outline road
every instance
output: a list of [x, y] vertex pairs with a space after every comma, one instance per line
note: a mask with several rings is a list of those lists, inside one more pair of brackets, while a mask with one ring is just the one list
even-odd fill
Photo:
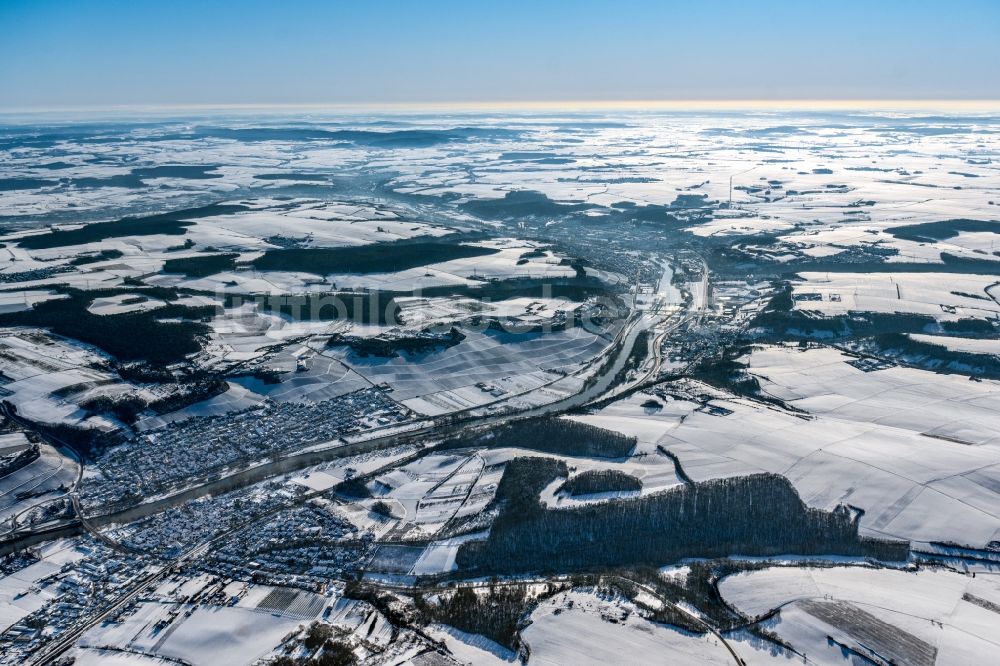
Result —
[[118, 612], [135, 599], [140, 593], [169, 575], [174, 568], [203, 554], [211, 545], [223, 541], [238, 532], [255, 524], [261, 517], [257, 517], [254, 521], [235, 527], [193, 547], [164, 564], [157, 570], [141, 578], [130, 586], [128, 590], [111, 602], [109, 606], [100, 610], [64, 633], [36, 653], [28, 663], [33, 664], [49, 664], [74, 645], [77, 640], [92, 627]]
[[[493, 414], [483, 414], [481, 406], [433, 419], [425, 419], [427, 426], [346, 444], [339, 441], [329, 443], [328, 447], [311, 447], [306, 451], [291, 454], [250, 467], [231, 470], [221, 477], [203, 481], [174, 492], [165, 497], [107, 514], [86, 516], [83, 527], [97, 534], [97, 528], [114, 523], [133, 521], [202, 496], [232, 490], [321, 463], [376, 450], [390, 448], [413, 441], [457, 436], [470, 429], [477, 429], [490, 425], [500, 425], [511, 421], [561, 413], [621, 393], [612, 384], [625, 363], [639, 333], [658, 323], [656, 319], [673, 314], [658, 308], [649, 312], [633, 312], [602, 352], [577, 373], [591, 372], [595, 367], [601, 368], [597, 381], [586, 386], [577, 394], [542, 405], [510, 411], [495, 409]], [[20, 538], [35, 541], [31, 532], [16, 536], [0, 548], [0, 553], [19, 548]], [[70, 494], [79, 518], [83, 518], [75, 484]], [[9, 417], [27, 427], [31, 426], [9, 411]], [[657, 369], [659, 365], [660, 345], [656, 344], [654, 348]], [[46, 435], [54, 445], [66, 448], [65, 443]], [[660, 334], [659, 339], [678, 326], [679, 322]], [[647, 373], [639, 381], [646, 381], [651, 375]], [[628, 388], [638, 383], [630, 382]]]
[[602, 400], [615, 397], [635, 390], [656, 380], [663, 366], [662, 346], [668, 335], [692, 321], [700, 322], [704, 316], [708, 304], [707, 297], [709, 271], [706, 263], [702, 260], [702, 275], [698, 288], [692, 291], [692, 300], [689, 308], [682, 312], [674, 310], [678, 305], [670, 292], [674, 289], [670, 283], [673, 271], [668, 264], [663, 264], [665, 271], [652, 302], [651, 306], [643, 315], [647, 318], [644, 330], [653, 331], [654, 335], [650, 341], [651, 360], [644, 365], [645, 370], [629, 381], [618, 386], [610, 388], [601, 398]]
[[[161, 564], [160, 568], [132, 583], [124, 593], [112, 601], [108, 607], [100, 610], [78, 622], [78, 624], [39, 651], [29, 663], [34, 664], [45, 664], [50, 663], [73, 646], [78, 639], [92, 627], [115, 614], [136, 598], [140, 593], [169, 575], [177, 567], [204, 554], [214, 545], [222, 543], [239, 532], [246, 530], [292, 506], [323, 495], [326, 490], [317, 490], [296, 498], [288, 503], [274, 507], [252, 517], [245, 522], [197, 544], [175, 557]], [[132, 556], [147, 554], [129, 549], [103, 536], [95, 528], [87, 527], [95, 536], [118, 550], [124, 550]], [[368, 474], [375, 476], [400, 464], [404, 459], [391, 462]]]
[[[315, 449], [276, 460], [248, 469], [236, 470], [222, 478], [191, 487], [163, 499], [105, 516], [85, 516], [80, 507], [76, 484], [69, 494], [83, 528], [112, 548], [132, 555], [136, 553], [102, 535], [99, 527], [114, 522], [126, 522], [159, 512], [181, 502], [225, 489], [233, 489], [325, 461], [356, 454], [362, 450], [374, 450], [392, 447], [409, 440], [452, 435], [469, 428], [558, 413], [618, 394], [621, 387], [611, 386], [625, 364], [637, 337], [644, 330], [655, 329], [657, 333], [653, 340], [653, 367], [628, 385], [634, 386], [656, 375], [662, 363], [660, 346], [665, 336], [689, 319], [693, 313], [687, 313], [674, 322], [666, 323], [675, 314], [665, 312], [665, 303], [658, 301], [646, 312], [633, 312], [605, 350], [587, 366], [591, 369], [598, 363], [599, 377], [574, 396], [543, 405], [508, 413], [468, 416], [468, 422], [454, 419], [454, 415], [423, 428], [346, 445], [341, 444], [325, 449]], [[141, 578], [107, 607], [98, 611], [42, 649], [30, 663], [49, 663], [70, 648], [89, 628], [111, 616], [132, 601], [138, 594], [170, 573], [173, 568], [201, 555], [211, 546], [254, 524], [282, 507], [199, 543], [162, 566], [159, 570]], [[738, 663], [743, 664], [734, 651], [726, 644]], [[16, 416], [8, 413], [11, 418], [20, 422]], [[718, 635], [712, 628], [705, 625], [707, 629]]]
[[680, 605], [664, 597], [651, 588], [641, 583], [621, 576], [614, 575], [609, 577], [619, 579], [635, 586], [641, 589], [652, 596], [665, 605], [668, 606], [690, 618], [695, 624], [701, 627], [707, 632], [715, 636], [730, 654], [738, 666], [746, 666], [745, 660], [739, 655], [728, 641], [709, 623], [702, 619], [699, 615]]
[[[651, 587], [627, 577], [616, 574], [605, 574], [601, 577], [610, 580], [616, 580], [642, 590], [666, 606], [671, 608], [689, 618], [693, 623], [714, 636], [728, 652], [738, 666], [747, 666], [745, 661], [719, 631], [697, 614], [681, 605], [664, 597]], [[481, 588], [491, 588], [509, 586], [518, 586], [535, 583], [542, 584], [554, 582], [571, 582], [572, 576], [562, 576], [534, 577], [520, 577], [489, 580], [490, 581], [479, 580], [456, 583], [458, 587]], [[367, 585], [388, 591], [431, 594], [439, 592], [440, 588], [432, 586], [412, 586], [371, 580], [365, 581]]]

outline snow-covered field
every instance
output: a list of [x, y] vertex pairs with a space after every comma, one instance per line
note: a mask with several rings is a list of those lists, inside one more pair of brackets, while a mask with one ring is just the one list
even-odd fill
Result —
[[274, 649], [289, 632], [316, 617], [326, 603], [323, 597], [307, 592], [233, 582], [225, 588], [226, 594], [239, 602], [223, 606], [187, 602], [212, 583], [208, 576], [196, 576], [179, 584], [172, 582], [160, 585], [156, 592], [159, 599], [141, 602], [119, 622], [98, 624], [81, 637], [78, 643], [84, 654], [104, 648], [142, 653], [148, 657], [162, 657], [197, 664], [214, 664], [224, 660], [239, 664], [248, 664]]
[[[1000, 448], [1000, 425], [995, 416], [1000, 408], [1000, 385], [991, 381], [971, 382], [966, 378], [895, 366], [867, 373], [847, 363], [853, 358], [834, 349], [800, 349], [793, 347], [764, 347], [749, 356], [750, 371], [759, 378], [763, 390], [804, 412], [791, 412], [722, 394], [710, 403], [731, 413], [702, 409], [694, 399], [665, 399], [662, 408], [649, 413], [641, 406], [650, 396], [637, 395], [576, 419], [638, 437], [637, 454], [646, 451], [651, 455], [621, 465], [568, 462], [583, 469], [618, 469], [643, 479], [643, 492], [677, 483], [669, 459], [656, 455], [657, 444], [677, 455], [688, 475], [696, 481], [768, 471], [788, 477], [808, 505], [829, 510], [843, 502], [866, 510], [860, 521], [862, 533], [921, 541], [948, 540], [981, 548], [995, 538], [1000, 522]], [[691, 394], [714, 393], [707, 385], [691, 384]]]
[[[809, 507], [851, 506], [863, 535], [905, 539], [926, 551], [945, 541], [994, 552], [1000, 539], [1000, 381], [905, 367], [906, 356], [879, 364], [839, 349], [876, 351], [876, 339], [781, 344], [785, 332], [749, 324], [790, 283], [794, 317], [918, 323], [900, 334], [961, 353], [1000, 355], [1000, 116], [875, 112], [558, 113], [354, 116], [316, 113], [300, 120], [242, 115], [87, 126], [0, 127], [0, 315], [9, 323], [61, 315], [60, 298], [83, 323], [144, 321], [148, 332], [191, 305], [195, 339], [175, 361], [146, 374], [97, 348], [35, 328], [9, 326], [0, 331], [0, 398], [31, 422], [130, 434], [128, 405], [108, 401], [119, 396], [146, 405], [133, 429], [141, 432], [189, 419], [245, 412], [248, 433], [258, 405], [286, 413], [367, 388], [395, 405], [350, 420], [383, 431], [552, 403], [584, 390], [623, 322], [609, 314], [599, 329], [538, 330], [574, 312], [590, 313], [610, 290], [666, 335], [668, 358], [637, 360], [638, 368], [663, 367], [661, 381], [618, 401], [562, 417], [636, 437], [634, 454], [616, 461], [559, 455], [571, 475], [612, 469], [641, 480], [642, 490], [569, 497], [555, 480], [541, 491], [540, 503], [552, 510], [660, 492], [683, 483], [766, 472], [787, 477]], [[330, 491], [347, 479], [362, 477], [372, 496], [353, 501], [331, 493], [300, 502], [295, 510], [329, 520], [289, 527], [260, 521], [280, 535], [255, 553], [289, 550], [287, 575], [247, 562], [242, 577], [284, 576], [265, 585], [226, 578], [194, 558], [111, 621], [92, 625], [72, 652], [78, 664], [247, 663], [272, 655], [320, 616], [371, 663], [435, 663], [426, 645], [365, 602], [336, 597], [346, 579], [400, 583], [454, 573], [461, 543], [488, 536], [491, 504], [508, 460], [540, 452], [517, 448], [445, 451], [409, 458], [430, 440], [281, 473], [257, 487], [252, 496], [277, 500]], [[765, 625], [800, 653], [794, 656], [743, 630], [725, 638], [747, 663], [988, 663], [996, 650], [1000, 586], [986, 565], [957, 570], [807, 566], [789, 552], [787, 565], [724, 578], [719, 588], [729, 603], [751, 616], [782, 607]], [[723, 641], [648, 621], [633, 602], [576, 589], [542, 601], [522, 635], [532, 663], [733, 663]], [[255, 296], [326, 296], [348, 289], [399, 292], [400, 321], [303, 318], [245, 300]], [[39, 459], [0, 480], [0, 520], [4, 523], [73, 486], [77, 465], [46, 444]], [[0, 580], [0, 633], [54, 598], [45, 578], [85, 555], [44, 545], [39, 561]], [[461, 662], [513, 664], [519, 656], [487, 639], [438, 624], [424, 628]], [[458, 343], [385, 356], [367, 355], [357, 338], [416, 335], [431, 325], [456, 326]], [[471, 258], [445, 252], [378, 265], [388, 248], [434, 241], [490, 251]], [[322, 250], [325, 257], [361, 256], [357, 267], [303, 259], [269, 262], [282, 250]], [[133, 442], [112, 448], [125, 471], [162, 458]], [[714, 362], [736, 348], [752, 380], [736, 388]], [[164, 517], [164, 532], [178, 543], [215, 519]], [[198, 402], [159, 400], [203, 380], [211, 396]], [[516, 333], [477, 326], [481, 321], [509, 318], [537, 330]], [[338, 557], [358, 544], [365, 565], [341, 571]], [[324, 434], [323, 442], [371, 436], [353, 426]], [[236, 451], [223, 475], [268, 452]], [[680, 586], [698, 564], [660, 571]], [[190, 441], [177, 448], [198, 461], [208, 442]], [[135, 523], [108, 529], [109, 539], [136, 536]], [[278, 589], [295, 607], [271, 608], [267, 599]], [[666, 375], [692, 366], [706, 382]], [[151, 530], [136, 542], [155, 550], [158, 536]], [[378, 594], [407, 596], [400, 587], [381, 586]], [[116, 583], [113, 572], [97, 571], [93, 580]], [[639, 600], [653, 607], [663, 603], [647, 590]], [[234, 504], [218, 520], [244, 518]], [[567, 288], [553, 297], [543, 285]]]
[[[419, 355], [403, 355], [393, 358], [360, 357], [342, 347], [323, 352], [337, 359], [375, 385], [386, 381], [394, 388], [393, 397], [415, 411], [431, 415], [482, 405], [509, 394], [517, 394], [553, 381], [593, 358], [608, 345], [608, 340], [582, 327], [573, 327], [561, 332], [514, 334], [492, 331], [469, 331], [466, 339], [456, 346]], [[488, 384], [499, 391], [494, 393], [476, 384]]]
[[41, 588], [38, 583], [47, 577], [58, 572], [66, 565], [78, 561], [84, 557], [84, 553], [76, 549], [74, 543], [67, 541], [58, 541], [47, 545], [40, 553], [42, 559], [16, 572], [0, 578], [0, 632], [17, 623], [24, 617], [41, 608], [50, 600], [57, 595], [57, 590]]
[[693, 635], [670, 626], [656, 624], [639, 616], [634, 605], [621, 599], [604, 599], [585, 592], [573, 591], [557, 595], [540, 606], [531, 616], [531, 623], [522, 635], [532, 654], [529, 663], [541, 666], [560, 666], [564, 664], [599, 664], [620, 663], [623, 658], [632, 664], [682, 663], [687, 664], [732, 664], [732, 657], [716, 638], [710, 635]]
[[[1000, 311], [1000, 305], [988, 297], [987, 288], [996, 283], [996, 276], [928, 273], [824, 273], [805, 272], [801, 274], [803, 282], [794, 284], [795, 309], [820, 312], [827, 316], [844, 315], [851, 312], [909, 313], [927, 315], [940, 320], [954, 320], [964, 318], [995, 318]], [[822, 300], [798, 300], [806, 295], [817, 297]]]
[[45, 501], [62, 496], [64, 489], [70, 487], [76, 480], [79, 470], [79, 465], [76, 461], [47, 444], [41, 444], [38, 458], [13, 472], [0, 478], [0, 519], [5, 529], [11, 526], [10, 519]]
[[866, 372], [848, 364], [851, 358], [833, 349], [812, 349], [804, 352], [790, 347], [770, 347], [753, 352], [749, 359], [750, 371], [762, 379], [762, 387], [766, 392], [819, 417], [826, 417], [839, 421], [853, 421], [931, 436], [951, 438], [967, 445], [992, 447], [1000, 444], [1000, 425], [993, 416], [1000, 407], [1000, 383], [991, 381], [973, 382], [959, 376], [939, 375], [920, 370], [898, 367]]
[[937, 335], [912, 334], [908, 336], [915, 341], [942, 346], [949, 350], [977, 354], [1000, 355], [1000, 340], [992, 339], [963, 338]]
[[301, 618], [240, 607], [220, 607], [198, 606], [189, 613], [183, 612], [163, 629], [154, 627], [157, 622], [166, 618], [166, 612], [170, 608], [157, 603], [140, 604], [136, 611], [124, 623], [96, 627], [80, 640], [82, 646], [92, 648], [111, 646], [139, 650], [169, 658], [181, 659], [193, 664], [207, 666], [225, 661], [236, 664], [247, 664], [264, 655], [279, 644], [283, 636], [301, 623]]
[[[415, 526], [421, 534], [433, 535], [450, 520], [479, 513], [491, 501], [502, 474], [502, 466], [490, 463], [481, 455], [437, 455], [430, 455], [375, 478], [368, 486], [379, 499], [395, 507], [393, 515], [405, 524]], [[438, 554], [448, 560], [442, 570], [449, 570], [454, 560], [454, 550], [461, 541], [438, 544], [445, 549]], [[424, 556], [436, 562], [440, 559], [429, 551]], [[432, 544], [429, 549], [439, 548]]]
[[1000, 608], [1000, 582], [994, 572], [980, 571], [975, 576], [946, 569], [913, 571], [851, 567], [811, 568], [781, 567], [727, 577], [720, 582], [720, 591], [727, 602], [753, 617], [779, 607], [781, 612], [765, 625], [810, 659], [810, 663], [834, 664], [851, 663], [840, 647], [844, 644], [866, 656], [910, 664], [973, 664], [990, 662], [998, 647], [996, 630]]

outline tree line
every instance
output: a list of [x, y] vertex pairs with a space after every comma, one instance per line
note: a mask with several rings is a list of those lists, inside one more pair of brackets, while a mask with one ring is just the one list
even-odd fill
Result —
[[481, 574], [525, 572], [567, 572], [615, 566], [658, 565], [689, 557], [723, 557], [735, 554], [765, 556], [784, 554], [865, 556], [894, 562], [907, 558], [909, 542], [870, 539], [859, 536], [857, 520], [846, 506], [827, 511], [806, 507], [787, 478], [774, 474], [759, 474], [695, 483], [639, 498], [622, 499], [566, 509], [545, 508], [538, 500], [539, 491], [566, 471], [560, 462], [534, 458], [518, 458], [510, 462], [498, 488], [496, 500], [500, 512], [486, 540], [465, 543], [458, 552], [457, 562], [461, 568]]
[[470, 438], [457, 438], [443, 443], [440, 448], [464, 448], [472, 446], [493, 448], [514, 447], [561, 455], [606, 458], [621, 458], [630, 455], [637, 443], [637, 439], [617, 432], [567, 419], [551, 417], [543, 417], [514, 422]]
[[584, 495], [609, 492], [638, 491], [642, 490], [642, 483], [638, 478], [617, 470], [596, 470], [592, 471], [586, 471], [571, 478], [561, 485], [559, 490], [567, 493], [572, 496]]

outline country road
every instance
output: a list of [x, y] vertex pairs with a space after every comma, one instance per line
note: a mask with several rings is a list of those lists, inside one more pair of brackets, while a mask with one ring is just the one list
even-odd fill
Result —
[[[700, 616], [691, 610], [664, 597], [651, 587], [627, 577], [615, 573], [602, 576], [607, 579], [620, 581], [640, 589], [662, 603], [687, 617], [706, 632], [712, 634], [728, 652], [738, 666], [747, 666], [746, 662], [718, 630]], [[482, 588], [491, 588], [509, 586], [519, 586], [534, 583], [566, 582], [571, 580], [572, 576], [560, 576], [536, 577], [511, 577], [500, 579], [466, 581], [457, 584], [458, 587]], [[432, 593], [440, 589], [433, 586], [417, 586], [388, 583], [370, 579], [366, 585], [389, 591], [415, 593], [415, 592]]]
[[[609, 397], [614, 397], [647, 381], [658, 373], [661, 365], [661, 344], [665, 336], [695, 316], [700, 316], [703, 309], [682, 314], [666, 312], [662, 301], [658, 300], [653, 308], [645, 312], [633, 311], [606, 349], [587, 365], [599, 367], [596, 381], [586, 383], [580, 392], [570, 397], [516, 411], [481, 415], [470, 414], [456, 420], [454, 415], [435, 421], [424, 427], [351, 443], [309, 450], [229, 473], [223, 477], [189, 487], [159, 499], [105, 515], [84, 516], [78, 494], [79, 477], [69, 495], [78, 516], [78, 526], [115, 550], [133, 555], [142, 555], [104, 536], [99, 529], [110, 524], [129, 522], [154, 514], [195, 498], [235, 489], [327, 461], [400, 445], [409, 441], [458, 435], [469, 429], [545, 415], [556, 414]], [[139, 593], [165, 576], [175, 567], [202, 554], [209, 548], [285, 507], [280, 507], [254, 517], [249, 521], [197, 544], [137, 581], [105, 608], [100, 609], [40, 651], [31, 663], [40, 664], [49, 663], [69, 649], [91, 627], [109, 617], [132, 601]], [[652, 344], [653, 367], [623, 387], [614, 385], [614, 381], [625, 364], [640, 332], [659, 328]], [[17, 542], [0, 545], [0, 552], [17, 548]], [[16, 422], [24, 423], [4, 406], [3, 411]], [[726, 645], [738, 663], [743, 664], [734, 651]], [[64, 446], [63, 442], [53, 441], [57, 445]]]
[[[587, 385], [577, 394], [548, 403], [515, 411], [501, 411], [481, 416], [482, 407], [472, 408], [435, 419], [423, 419], [428, 425], [346, 444], [332, 441], [328, 447], [315, 447], [252, 466], [229, 471], [221, 477], [201, 481], [157, 499], [106, 514], [88, 515], [83, 529], [93, 530], [110, 524], [133, 521], [165, 510], [196, 498], [232, 490], [325, 462], [400, 445], [413, 441], [457, 436], [468, 430], [541, 416], [557, 414], [632, 390], [656, 375], [661, 364], [660, 344], [667, 334], [695, 316], [700, 316], [701, 311], [679, 313], [665, 312], [662, 303], [649, 312], [632, 311], [610, 344], [581, 371], [597, 365], [600, 369], [597, 381]], [[653, 345], [654, 363], [652, 369], [623, 387], [613, 385], [615, 379], [626, 362], [637, 337], [643, 331], [656, 326], [661, 327]], [[0, 555], [30, 544], [37, 544], [42, 534], [38, 532], [22, 532], [9, 535], [0, 545]], [[46, 531], [67, 528], [76, 523], [84, 514], [77, 512], [78, 520], [45, 527]], [[31, 426], [0, 404], [1, 409], [11, 418], [27, 428]], [[79, 512], [78, 478], [77, 483], [69, 495]], [[42, 436], [58, 447], [67, 448], [66, 444], [47, 435]]]

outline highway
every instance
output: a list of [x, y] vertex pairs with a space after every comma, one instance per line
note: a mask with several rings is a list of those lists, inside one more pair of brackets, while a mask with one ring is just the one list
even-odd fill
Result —
[[72, 647], [79, 638], [92, 627], [118, 612], [135, 599], [140, 593], [169, 575], [174, 568], [203, 554], [211, 545], [221, 542], [255, 523], [264, 516], [259, 516], [252, 521], [226, 531], [192, 547], [175, 558], [163, 564], [155, 571], [148, 574], [131, 584], [125, 592], [117, 597], [105, 608], [99, 610], [62, 634], [35, 654], [28, 663], [33, 664], [48, 664]]
[[[110, 602], [108, 606], [81, 620], [71, 629], [43, 648], [29, 663], [34, 664], [45, 664], [50, 663], [73, 646], [78, 639], [92, 627], [112, 616], [132, 601], [143, 591], [165, 578], [178, 567], [204, 554], [215, 544], [222, 543], [231, 537], [293, 506], [325, 494], [326, 490], [317, 490], [296, 498], [291, 502], [277, 506], [254, 516], [242, 523], [197, 544], [172, 559], [157, 565], [159, 568], [135, 581], [121, 594]], [[148, 554], [132, 550], [101, 535], [88, 521], [84, 520], [83, 524], [93, 534], [103, 542], [119, 551], [127, 553], [134, 557]], [[401, 460], [395, 460], [368, 474], [375, 476], [417, 457], [413, 455]]]
[[[308, 450], [290, 454], [252, 466], [228, 471], [218, 478], [205, 479], [158, 499], [106, 514], [84, 516], [80, 509], [77, 483], [69, 494], [78, 513], [78, 519], [85, 518], [83, 527], [98, 535], [98, 528], [109, 524], [133, 521], [200, 497], [232, 490], [325, 462], [422, 440], [459, 436], [464, 432], [518, 420], [565, 412], [630, 390], [655, 376], [661, 364], [659, 342], [670, 332], [695, 315], [667, 312], [663, 302], [658, 301], [658, 307], [647, 312], [633, 311], [617, 333], [601, 353], [576, 373], [585, 374], [599, 368], [598, 380], [587, 385], [577, 394], [548, 403], [527, 408], [503, 410], [492, 404], [493, 413], [483, 414], [484, 406], [479, 406], [433, 419], [422, 419], [427, 425], [345, 444], [341, 441], [330, 442], [328, 446], [312, 446]], [[664, 327], [653, 346], [654, 368], [622, 388], [611, 385], [626, 362], [638, 335], [652, 326]], [[0, 545], [0, 554], [16, 549], [23, 539], [25, 543], [38, 543], [32, 532], [9, 535], [8, 541]], [[31, 426], [2, 406], [9, 417], [26, 427]], [[45, 438], [58, 447], [67, 448], [66, 444], [50, 436]], [[676, 319], [670, 326], [664, 325], [661, 320]], [[504, 397], [499, 403], [519, 397], [515, 395]]]
[[[195, 498], [241, 487], [326, 461], [395, 446], [411, 441], [457, 435], [465, 430], [539, 416], [555, 414], [619, 394], [655, 377], [661, 366], [661, 343], [668, 334], [693, 317], [702, 315], [700, 310], [683, 313], [667, 312], [667, 304], [658, 296], [652, 308], [644, 312], [633, 311], [609, 345], [582, 372], [599, 367], [598, 379], [573, 396], [530, 408], [486, 415], [470, 414], [458, 419], [453, 415], [422, 428], [347, 444], [338, 443], [327, 448], [314, 449], [267, 462], [257, 466], [234, 471], [221, 478], [192, 486], [161, 499], [103, 516], [85, 516], [81, 509], [77, 492], [81, 473], [69, 494], [80, 523], [84, 529], [115, 550], [134, 556], [138, 553], [104, 536], [99, 530], [103, 525], [133, 521]], [[41, 650], [30, 663], [37, 664], [49, 663], [69, 649], [90, 628], [124, 608], [141, 592], [169, 574], [172, 569], [203, 554], [212, 546], [284, 508], [280, 507], [200, 543], [161, 565], [159, 569], [139, 579], [107, 606], [82, 621]], [[623, 387], [611, 385], [625, 364], [639, 334], [650, 329], [658, 331], [652, 342], [653, 361], [649, 369]], [[26, 425], [4, 406], [3, 411], [13, 420]], [[738, 663], [743, 664], [730, 647], [726, 644]], [[65, 447], [64, 443], [55, 440], [55, 444]], [[392, 467], [400, 464], [396, 461], [387, 466]]]

